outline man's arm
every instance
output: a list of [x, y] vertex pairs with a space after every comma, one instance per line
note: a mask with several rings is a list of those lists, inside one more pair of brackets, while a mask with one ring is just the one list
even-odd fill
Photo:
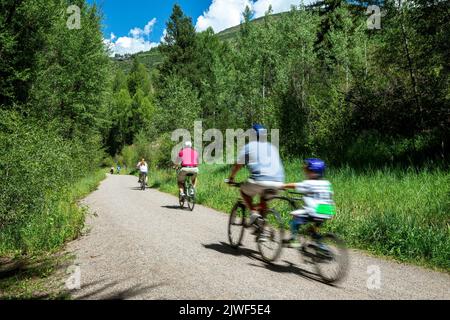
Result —
[[291, 183], [285, 184], [283, 185], [283, 189], [293, 189], [297, 191], [298, 192], [303, 194], [308, 193], [308, 186], [301, 182], [297, 183]]
[[173, 167], [174, 169], [178, 169], [181, 165], [182, 164], [183, 150], [180, 150], [179, 154], [178, 152], [178, 156], [175, 162]]
[[298, 184], [295, 183], [291, 183], [283, 185], [283, 189], [296, 189], [296, 185]]
[[246, 145], [239, 153], [236, 164], [233, 166], [229, 179], [232, 183], [233, 182], [236, 175], [245, 165], [247, 163], [246, 158], [247, 160], [250, 151], [248, 145]]

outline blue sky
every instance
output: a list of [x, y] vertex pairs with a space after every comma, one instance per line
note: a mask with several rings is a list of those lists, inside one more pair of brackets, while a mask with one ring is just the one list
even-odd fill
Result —
[[[275, 13], [289, 10], [291, 6], [300, 4], [301, 0], [88, 0], [89, 3], [96, 3], [100, 8], [104, 16], [103, 29], [105, 41], [114, 53], [133, 53], [149, 50], [159, 44], [165, 30], [166, 22], [169, 18], [174, 4], [179, 3], [186, 15], [191, 16], [197, 31], [202, 31], [209, 27], [213, 28], [216, 33], [225, 29], [240, 24], [242, 13], [247, 5], [255, 11], [255, 17], [262, 16], [271, 4]], [[304, 0], [305, 4], [314, 0]]]
[[155, 17], [157, 20], [149, 37], [152, 42], [159, 42], [161, 36], [165, 28], [165, 24], [171, 13], [173, 5], [176, 3], [180, 4], [186, 14], [192, 17], [197, 17], [201, 15], [209, 6], [212, 0], [123, 0], [89, 0], [88, 2], [98, 4], [105, 17], [104, 22], [104, 31], [105, 37], [110, 37], [111, 32], [118, 36], [128, 35], [129, 31], [136, 27], [142, 28]]

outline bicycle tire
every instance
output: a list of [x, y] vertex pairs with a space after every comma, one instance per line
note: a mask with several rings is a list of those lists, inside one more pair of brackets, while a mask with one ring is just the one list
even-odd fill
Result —
[[188, 205], [188, 209], [189, 207], [190, 211], [193, 211], [195, 206], [195, 190], [193, 186], [192, 185], [188, 185], [187, 191], [188, 193], [187, 199]]
[[[336, 244], [338, 251], [338, 255], [337, 260], [335, 254], [329, 251], [328, 251], [326, 256], [316, 248], [315, 251], [315, 255], [311, 258], [318, 275], [322, 280], [324, 282], [329, 284], [332, 283], [336, 283], [342, 281], [345, 277], [347, 275], [349, 262], [348, 251], [345, 245], [344, 241], [334, 234], [329, 233], [321, 236], [321, 243], [326, 243], [329, 241]], [[337, 262], [338, 267], [336, 272], [332, 275], [325, 271], [322, 266], [322, 262], [326, 263], [331, 258], [327, 255], [331, 253], [333, 260]]]
[[[245, 227], [246, 211], [247, 211], [245, 206], [242, 202], [238, 201], [234, 206], [230, 214], [228, 225], [228, 235], [229, 243], [232, 247], [237, 248], [241, 245], [244, 234]], [[239, 212], [241, 216], [238, 223], [235, 222], [236, 218], [238, 218]], [[232, 229], [235, 225], [236, 229], [236, 238]]]
[[[281, 216], [279, 212], [273, 209], [268, 209], [267, 212], [266, 217], [261, 228], [260, 234], [265, 233], [269, 233], [269, 240], [275, 240], [272, 241], [275, 245], [271, 255], [265, 251], [266, 244], [270, 241], [260, 241], [260, 239], [257, 239], [258, 249], [262, 257], [265, 262], [271, 263], [277, 260], [281, 253], [283, 248], [284, 230], [283, 222]], [[271, 215], [275, 217], [276, 225], [271, 225], [268, 223], [268, 219]]]

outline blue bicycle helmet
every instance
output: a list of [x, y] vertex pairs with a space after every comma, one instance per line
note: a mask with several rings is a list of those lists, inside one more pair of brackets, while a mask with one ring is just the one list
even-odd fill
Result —
[[325, 163], [323, 160], [314, 158], [310, 158], [305, 160], [306, 168], [310, 171], [315, 173], [321, 176], [321, 177], [324, 175], [326, 167]]
[[263, 125], [259, 124], [254, 124], [252, 128], [256, 131], [258, 140], [259, 140], [260, 135], [267, 135], [267, 130]]

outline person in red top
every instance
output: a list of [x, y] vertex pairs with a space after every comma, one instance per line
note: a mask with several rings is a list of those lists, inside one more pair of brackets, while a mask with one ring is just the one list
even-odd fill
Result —
[[195, 189], [197, 182], [197, 176], [199, 171], [198, 168], [199, 159], [198, 152], [192, 148], [192, 142], [186, 141], [183, 149], [179, 152], [177, 164], [180, 169], [178, 172], [177, 179], [178, 185], [180, 192], [180, 197], [185, 197], [184, 189], [184, 185], [186, 178], [187, 174], [192, 174], [192, 182]]

